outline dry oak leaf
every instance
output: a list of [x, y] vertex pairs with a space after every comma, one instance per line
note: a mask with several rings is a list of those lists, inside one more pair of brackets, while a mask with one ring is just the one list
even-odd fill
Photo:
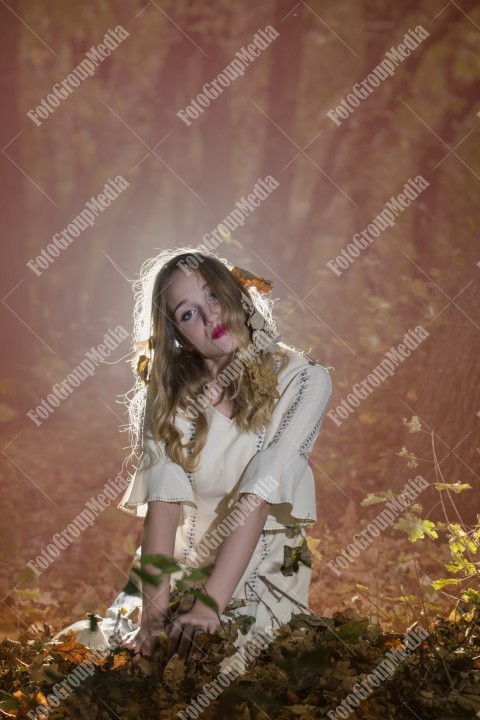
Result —
[[56, 645], [52, 648], [51, 652], [67, 662], [78, 665], [86, 661], [99, 666], [103, 665], [106, 661], [106, 657], [99, 661], [92, 653], [91, 649], [80, 643], [77, 640], [74, 632], [70, 630], [67, 634], [67, 638], [62, 644]]

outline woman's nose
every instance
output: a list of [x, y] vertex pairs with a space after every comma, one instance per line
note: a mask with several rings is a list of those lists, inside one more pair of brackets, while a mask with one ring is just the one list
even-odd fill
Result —
[[205, 325], [206, 324], [214, 324], [216, 320], [217, 314], [217, 310], [212, 308], [213, 307], [208, 307], [204, 312]]

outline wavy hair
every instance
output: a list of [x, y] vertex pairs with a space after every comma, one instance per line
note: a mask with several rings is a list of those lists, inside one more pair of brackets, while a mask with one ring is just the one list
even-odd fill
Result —
[[[194, 348], [187, 348], [166, 303], [166, 289], [171, 281], [173, 273], [186, 266], [192, 272], [197, 272], [215, 293], [221, 308], [222, 318], [235, 341], [236, 348], [218, 370], [218, 376], [231, 364], [241, 369], [230, 376], [225, 388], [225, 398], [232, 402], [233, 420], [240, 431], [260, 432], [261, 427], [270, 425], [275, 404], [275, 396], [256, 394], [251, 377], [241, 360], [252, 346], [254, 329], [247, 323], [250, 313], [245, 307], [245, 300], [277, 335], [271, 312], [276, 302], [254, 288], [247, 288], [235, 277], [227, 261], [211, 252], [192, 250], [188, 248], [165, 250], [143, 264], [139, 279], [133, 285], [135, 299], [133, 341], [137, 352], [133, 360], [134, 371], [141, 355], [148, 357], [149, 377], [146, 386], [138, 374], [133, 388], [125, 397], [129, 415], [129, 424], [132, 452], [130, 458], [153, 458], [146, 444], [147, 429], [156, 443], [162, 446], [167, 456], [187, 472], [197, 471], [200, 454], [207, 440], [208, 424], [204, 411], [195, 415], [196, 431], [193, 438], [185, 440], [184, 434], [175, 423], [177, 413], [189, 420], [192, 407], [211, 377], [203, 358]], [[288, 364], [287, 344], [275, 340], [273, 348], [260, 352], [257, 356], [249, 354], [255, 364], [271, 370], [279, 360], [279, 369]]]

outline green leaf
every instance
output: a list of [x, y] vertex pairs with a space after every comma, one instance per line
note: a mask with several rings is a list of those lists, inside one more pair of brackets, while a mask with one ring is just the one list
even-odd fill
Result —
[[242, 599], [237, 598], [230, 600], [230, 601], [224, 611], [224, 614], [229, 614], [229, 615], [235, 610], [241, 607], [245, 607], [246, 603], [246, 601]]
[[0, 703], [0, 709], [6, 713], [9, 713], [18, 710], [20, 706], [19, 700], [13, 696], [7, 695], [5, 700], [4, 698]]
[[462, 571], [469, 575], [474, 575], [476, 571], [474, 564], [469, 562], [461, 556], [456, 555], [455, 558], [455, 562], [451, 563], [444, 563], [445, 568], [450, 572], [455, 573]]
[[473, 589], [469, 588], [462, 592], [462, 599], [480, 606], [480, 593]]
[[298, 572], [299, 568], [298, 556], [295, 553], [293, 547], [284, 544], [284, 560], [282, 565], [280, 569], [284, 576], [292, 576], [293, 574]]
[[141, 565], [148, 564], [160, 569], [165, 573], [169, 574], [177, 571], [181, 569], [176, 561], [172, 558], [161, 554], [155, 555], [146, 555], [141, 557]]
[[378, 503], [383, 502], [394, 497], [394, 493], [389, 488], [389, 490], [376, 493], [368, 493], [366, 497], [359, 503], [363, 506], [366, 506]]
[[418, 466], [418, 464], [416, 460], [416, 455], [415, 457], [414, 453], [408, 451], [406, 447], [403, 447], [396, 455], [400, 457], [403, 457], [407, 458], [407, 467], [410, 468], [414, 468]]
[[191, 590], [192, 593], [197, 601], [201, 602], [209, 607], [217, 613], [219, 608], [217, 602], [212, 598], [197, 590]]
[[293, 538], [297, 536], [297, 535], [301, 533], [302, 526], [299, 522], [294, 524], [285, 524], [284, 526], [286, 529], [286, 536], [289, 538]]
[[190, 581], [197, 581], [207, 579], [212, 574], [214, 567], [214, 563], [204, 568], [198, 568], [189, 573], [186, 579]]
[[132, 567], [132, 572], [136, 574], [143, 581], [147, 583], [155, 586], [159, 586], [162, 580], [163, 572], [157, 575], [153, 575], [139, 568]]
[[356, 642], [364, 633], [367, 629], [369, 622], [368, 618], [363, 620], [348, 622], [343, 624], [334, 631], [327, 630], [323, 637], [324, 641], [329, 640], [338, 639], [346, 643]]
[[309, 567], [312, 567], [312, 557], [305, 538], [300, 546], [294, 547], [288, 545], [284, 545], [284, 561], [280, 569], [284, 576], [291, 576], [299, 571], [299, 562]]
[[458, 483], [435, 483], [435, 488], [439, 490], [451, 490], [458, 494], [459, 493], [466, 489], [472, 489], [472, 486], [467, 483], [462, 484], [457, 482]]
[[408, 420], [406, 418], [402, 418], [402, 421], [403, 425], [407, 426], [409, 430], [410, 433], [414, 433], [422, 431], [421, 430], [421, 424], [419, 418], [419, 417], [414, 415], [410, 421], [406, 421]]
[[435, 530], [435, 523], [428, 520], [423, 520], [411, 514], [408, 514], [404, 517], [400, 518], [398, 522], [394, 526], [394, 528], [403, 531], [407, 533], [410, 541], [414, 542], [419, 539], [424, 537], [426, 532], [432, 539], [438, 538], [438, 534]]
[[436, 590], [438, 590], [442, 588], [447, 585], [452, 585], [456, 584], [461, 581], [458, 579], [449, 578], [447, 579], [442, 579], [436, 580], [431, 583], [432, 587]]
[[245, 636], [257, 619], [253, 616], [238, 614], [233, 618], [236, 623], [240, 626], [240, 632]]
[[468, 550], [474, 555], [477, 551], [477, 543], [472, 539], [463, 531], [457, 531], [457, 535], [449, 539], [450, 550], [456, 561]]

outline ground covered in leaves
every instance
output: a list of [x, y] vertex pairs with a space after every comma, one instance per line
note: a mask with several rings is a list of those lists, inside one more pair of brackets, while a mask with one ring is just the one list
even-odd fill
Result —
[[[380, 627], [351, 609], [327, 618], [308, 613], [295, 615], [290, 623], [276, 632], [276, 636], [247, 667], [247, 671], [227, 682], [218, 696], [208, 701], [203, 711], [197, 697], [219, 677], [221, 661], [236, 651], [233, 641], [240, 627], [232, 621], [223, 624], [216, 635], [196, 635], [204, 653], [202, 658], [184, 663], [175, 655], [168, 659], [164, 639], [154, 656], [132, 665], [132, 651], [116, 648], [103, 658], [93, 656], [91, 651], [67, 634], [61, 643], [52, 643], [52, 631], [46, 623], [35, 623], [17, 640], [4, 639], [0, 645], [0, 686], [3, 692], [0, 707], [2, 717], [24, 718], [45, 716], [41, 708], [47, 708], [50, 720], [74, 719], [79, 720], [154, 720], [180, 717], [194, 699], [205, 720], [220, 718], [248, 720], [337, 717], [348, 717], [338, 707], [387, 658], [405, 648], [405, 635], [382, 632]], [[480, 608], [473, 602], [461, 601], [449, 617], [438, 618], [428, 630], [428, 635], [391, 666], [391, 673], [374, 688], [372, 683], [363, 686], [363, 698], [354, 702], [350, 717], [374, 720], [417, 718], [428, 719], [473, 718], [480, 709]], [[74, 691], [57, 701], [52, 691], [86, 661], [94, 666]], [[198, 717], [194, 707], [189, 717]], [[47, 706], [47, 697], [55, 701]]]
[[[447, 587], [436, 591], [431, 581], [445, 574], [444, 565], [451, 553], [429, 538], [413, 544], [399, 531], [385, 531], [339, 576], [327, 566], [369, 521], [368, 512], [352, 501], [336, 512], [320, 487], [318, 494], [318, 524], [309, 531], [308, 546], [312, 555], [313, 571], [309, 604], [315, 614], [297, 615], [247, 668], [204, 709], [201, 717], [253, 720], [348, 716], [335, 711], [356, 685], [366, 679], [391, 651], [401, 647], [406, 631], [416, 624], [429, 630], [429, 635], [390, 675], [362, 699], [348, 717], [379, 720], [475, 718], [480, 709], [479, 600], [473, 589], [455, 587], [455, 594], [469, 593], [458, 603]], [[42, 429], [41, 444], [37, 428], [26, 426], [22, 417], [0, 424], [0, 440], [10, 462], [2, 479], [4, 489], [0, 549], [0, 717], [20, 718], [37, 717], [56, 684], [62, 683], [91, 653], [66, 637], [64, 644], [52, 644], [53, 635], [90, 612], [102, 616], [126, 583], [133, 555], [141, 540], [142, 522], [109, 506], [39, 577], [27, 566], [103, 487], [104, 482], [118, 474], [126, 453], [116, 438], [118, 420], [105, 405], [105, 412], [91, 415], [92, 397], [82, 413], [78, 407], [76, 422], [66, 424], [55, 416]], [[167, 661], [165, 648], [159, 648], [154, 658], [133, 668], [129, 651], [122, 650], [94, 664], [94, 672], [79, 683], [78, 687], [47, 713], [52, 720], [148, 720], [179, 717], [204, 688], [219, 676], [220, 663], [234, 652], [233, 640], [238, 627], [221, 628], [217, 636], [196, 636], [204, 644], [205, 656], [184, 666], [176, 656]]]

